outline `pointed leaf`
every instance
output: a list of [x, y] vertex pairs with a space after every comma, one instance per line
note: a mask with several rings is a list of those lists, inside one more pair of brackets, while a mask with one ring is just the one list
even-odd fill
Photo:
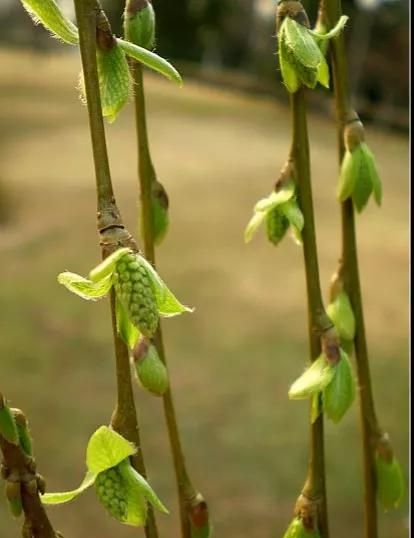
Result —
[[132, 350], [138, 341], [140, 336], [140, 332], [136, 326], [132, 322], [127, 311], [117, 296], [116, 299], [116, 319], [117, 331], [120, 336], [130, 349]]
[[259, 211], [261, 212], [255, 212], [246, 227], [244, 234], [245, 243], [246, 243], [250, 242], [253, 236], [256, 231], [260, 226], [265, 219], [267, 215], [267, 212], [263, 211]]
[[162, 512], [168, 514], [169, 512], [160, 500], [152, 488], [146, 480], [127, 462], [123, 462], [119, 467], [120, 472], [127, 482], [129, 487], [138, 490], [143, 497], [153, 506]]
[[71, 491], [63, 492], [51, 493], [47, 493], [41, 496], [41, 500], [43, 504], [52, 505], [56, 505], [65, 503], [69, 502], [73, 500], [82, 493], [94, 483], [97, 475], [95, 473], [88, 471], [85, 476], [80, 486], [76, 489]]
[[328, 362], [325, 356], [322, 355], [312, 363], [310, 367], [306, 369], [304, 373], [293, 383], [289, 391], [289, 399], [304, 399], [309, 397], [316, 393], [321, 392], [332, 380], [334, 373], [333, 367]]
[[276, 191], [272, 191], [268, 196], [260, 200], [255, 204], [254, 209], [255, 212], [268, 211], [272, 209], [281, 204], [285, 203], [293, 197], [295, 193], [295, 184], [293, 180], [289, 180], [284, 182], [280, 189]]
[[154, 53], [142, 47], [121, 39], [117, 39], [117, 42], [127, 55], [138, 61], [147, 67], [161, 74], [170, 80], [174, 81], [180, 85], [182, 85], [182, 78], [178, 72], [168, 61]]
[[113, 272], [117, 261], [123, 256], [127, 253], [132, 252], [130, 248], [120, 248], [107, 257], [99, 264], [95, 268], [90, 271], [89, 275], [89, 279], [94, 282], [98, 282], [104, 278], [111, 276]]
[[333, 28], [328, 32], [327, 33], [310, 30], [309, 31], [316, 39], [321, 40], [328, 40], [338, 36], [343, 30], [349, 18], [349, 17], [344, 15], [342, 16], [341, 16], [334, 28]]
[[337, 295], [331, 304], [328, 305], [327, 310], [328, 315], [334, 324], [337, 331], [341, 339], [351, 341], [355, 338], [356, 325], [355, 318], [349, 298], [345, 291], [341, 290]]
[[300, 63], [303, 67], [313, 68], [317, 69], [323, 56], [314, 38], [311, 34], [310, 30], [303, 25], [298, 23], [289, 17], [286, 17], [283, 24], [285, 25], [284, 36], [284, 41], [291, 54], [295, 57], [296, 62]]
[[375, 463], [376, 467], [377, 493], [378, 499], [385, 511], [398, 506], [403, 498], [404, 492], [404, 481], [402, 471], [398, 460], [393, 456], [391, 461], [387, 461], [377, 454]]
[[311, 406], [310, 415], [312, 425], [316, 420], [317, 420], [320, 415], [322, 410], [321, 409], [320, 393], [314, 393], [311, 397]]
[[101, 426], [91, 437], [87, 446], [86, 461], [88, 470], [97, 474], [117, 465], [123, 460], [136, 453], [136, 448], [128, 441], [112, 429], [106, 426]]
[[371, 176], [370, 158], [365, 151], [366, 146], [365, 144], [361, 144], [358, 149], [352, 152], [359, 151], [360, 155], [358, 163], [358, 168], [354, 170], [356, 177], [352, 197], [355, 207], [359, 213], [363, 210], [366, 205], [373, 190], [373, 186]]
[[194, 309], [181, 304], [169, 289], [149, 262], [141, 256], [139, 256], [141, 261], [146, 268], [153, 284], [156, 297], [157, 306], [160, 316], [165, 317], [172, 317], [185, 312], [193, 312]]
[[51, 32], [53, 36], [68, 44], [78, 44], [79, 40], [77, 27], [67, 18], [64, 15], [57, 4], [54, 0], [21, 0], [23, 5], [36, 24], [40, 23]]
[[291, 226], [295, 228], [299, 231], [302, 231], [304, 226], [304, 219], [303, 214], [295, 198], [288, 201], [280, 205], [280, 211], [285, 215], [289, 222]]
[[380, 178], [378, 172], [374, 155], [364, 142], [362, 145], [367, 158], [370, 174], [373, 191], [374, 198], [378, 206], [380, 206], [382, 202], [382, 183]]
[[329, 67], [327, 62], [324, 56], [322, 56], [321, 62], [318, 68], [317, 75], [317, 80], [320, 84], [326, 88], [329, 88], [330, 82], [330, 78]]
[[279, 64], [283, 81], [286, 88], [290, 93], [294, 93], [298, 90], [300, 86], [300, 82], [296, 72], [295, 67], [292, 63], [289, 55], [286, 49], [286, 46], [283, 39], [279, 39]]
[[111, 288], [112, 284], [112, 280], [111, 275], [97, 282], [93, 282], [77, 274], [69, 272], [65, 272], [58, 275], [58, 282], [66, 287], [70, 291], [86, 300], [98, 300], [107, 294]]
[[341, 357], [338, 363], [332, 367], [334, 371], [334, 375], [332, 380], [325, 388], [323, 392], [323, 409], [327, 417], [335, 423], [338, 423], [352, 404], [355, 397], [355, 382], [350, 361], [345, 352], [341, 349]]
[[343, 202], [351, 196], [354, 190], [357, 179], [360, 166], [360, 162], [363, 157], [359, 146], [353, 151], [346, 150], [341, 164], [341, 168], [339, 182], [337, 190], [337, 196], [339, 201]]

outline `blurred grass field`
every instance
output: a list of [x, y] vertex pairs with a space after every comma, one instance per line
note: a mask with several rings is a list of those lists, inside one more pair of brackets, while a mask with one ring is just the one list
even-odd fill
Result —
[[[305, 290], [301, 250], [287, 239], [276, 250], [260, 236], [247, 246], [243, 242], [243, 230], [256, 200], [269, 192], [288, 153], [290, 128], [287, 104], [234, 94], [188, 82], [182, 90], [157, 77], [148, 77], [148, 112], [153, 154], [160, 178], [170, 194], [172, 229], [159, 254], [160, 272], [181, 300], [196, 307], [196, 312], [164, 323], [175, 400], [185, 449], [193, 480], [209, 501], [217, 538], [268, 538], [281, 536], [290, 518], [292, 506], [304, 480], [307, 456], [307, 411], [305, 402], [288, 402], [287, 387], [302, 370], [307, 356]], [[114, 402], [114, 368], [107, 302], [89, 304], [69, 294], [55, 282], [57, 273], [66, 269], [85, 274], [99, 259], [95, 221], [94, 178], [86, 114], [75, 89], [80, 66], [75, 56], [46, 56], [0, 51], [0, 181], [15, 205], [13, 221], [0, 229], [1, 276], [0, 295], [0, 387], [14, 406], [23, 408], [30, 418], [39, 470], [46, 476], [49, 490], [75, 488], [84, 473], [84, 448], [91, 432], [110, 418]], [[384, 202], [381, 211], [372, 204], [358, 220], [361, 269], [375, 395], [382, 426], [389, 431], [407, 476], [408, 466], [408, 139], [392, 133], [368, 129], [368, 141], [377, 155], [384, 185]], [[357, 404], [338, 426], [327, 425], [327, 459], [332, 537], [345, 538], [361, 536], [361, 463]], [[325, 291], [339, 255], [339, 213], [334, 199], [337, 173], [335, 128], [333, 120], [310, 114], [310, 126], [314, 190], [322, 282]], [[158, 518], [163, 537], [178, 538], [175, 491], [160, 401], [136, 389], [149, 478], [172, 513]], [[131, 104], [107, 131], [114, 184], [124, 218], [131, 231], [136, 232], [137, 185], [133, 111]], [[124, 538], [143, 535], [142, 531], [114, 524], [89, 492], [73, 504], [49, 510], [54, 524], [66, 537]], [[381, 538], [407, 537], [408, 502], [397, 511], [381, 516]], [[0, 538], [19, 536], [17, 524], [8, 516], [4, 499], [0, 499]]]

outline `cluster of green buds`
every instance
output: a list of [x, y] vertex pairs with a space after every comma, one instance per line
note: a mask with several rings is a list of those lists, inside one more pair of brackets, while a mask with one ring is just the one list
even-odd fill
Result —
[[405, 488], [402, 470], [400, 465], [394, 454], [388, 434], [382, 434], [376, 442], [375, 451], [376, 487], [378, 499], [385, 511], [399, 506], [403, 497]]
[[132, 354], [133, 364], [136, 378], [139, 383], [144, 389], [157, 396], [163, 396], [169, 388], [169, 378], [167, 368], [160, 358], [156, 347], [151, 341], [145, 338], [141, 338], [134, 348]]
[[342, 202], [351, 198], [357, 211], [360, 212], [365, 208], [371, 195], [372, 195], [379, 206], [382, 200], [382, 184], [378, 173], [374, 156], [365, 142], [364, 138], [364, 128], [362, 124], [358, 119], [348, 124], [344, 130], [344, 137], [345, 153], [341, 165], [340, 178], [337, 191], [337, 198]]
[[157, 329], [160, 317], [172, 317], [192, 310], [180, 303], [168, 288], [151, 265], [139, 254], [128, 248], [119, 248], [96, 267], [90, 271], [88, 279], [74, 273], [66, 272], [59, 274], [58, 281], [71, 291], [86, 300], [97, 300], [108, 294], [112, 287], [114, 287], [116, 296], [116, 316], [118, 333], [131, 350], [135, 347], [141, 335], [150, 338], [154, 335]]
[[246, 243], [252, 239], [253, 235], [262, 223], [265, 223], [267, 239], [274, 245], [278, 245], [290, 228], [294, 240], [299, 244], [302, 244], [301, 234], [304, 224], [304, 219], [297, 200], [295, 183], [292, 164], [289, 161], [282, 170], [280, 178], [277, 182], [274, 191], [268, 196], [258, 201], [254, 207], [254, 213], [245, 230], [244, 238]]
[[54, 505], [64, 504], [73, 500], [91, 486], [95, 485], [95, 489], [98, 499], [111, 516], [122, 523], [133, 526], [144, 526], [146, 522], [148, 506], [148, 502], [162, 512], [169, 513], [146, 480], [131, 466], [130, 459], [136, 452], [136, 447], [109, 427], [101, 426], [90, 438], [86, 452], [86, 461], [87, 471], [83, 481], [77, 489], [70, 491], [44, 494], [41, 498], [43, 504]]
[[289, 392], [289, 398], [294, 400], [311, 398], [312, 406], [312, 423], [316, 420], [322, 410], [327, 417], [335, 423], [339, 422], [353, 403], [355, 396], [355, 381], [350, 360], [346, 352], [338, 346], [336, 331], [331, 329], [325, 333], [322, 339], [322, 353], [291, 386]]
[[329, 69], [321, 43], [333, 38], [342, 31], [348, 19], [346, 16], [342, 16], [330, 32], [311, 30], [308, 18], [301, 2], [293, 0], [282, 0], [278, 7], [278, 44], [279, 62], [283, 81], [289, 93], [294, 93], [302, 86], [314, 89], [318, 83], [329, 88]]
[[[127, 57], [142, 64], [181, 85], [182, 81], [181, 76], [173, 66], [166, 60], [150, 50], [155, 38], [151, 37], [155, 31], [155, 20], [152, 6], [149, 2], [141, 0], [130, 0], [125, 23], [127, 32], [126, 39], [117, 38], [112, 32], [105, 13], [101, 9], [97, 15], [97, 63], [103, 116], [110, 122], [114, 121], [120, 111], [128, 101], [132, 93], [132, 80], [128, 63]], [[69, 45], [79, 45], [78, 29], [64, 14], [55, 0], [21, 0], [22, 4], [36, 23], [41, 23], [56, 38]], [[82, 74], [80, 80], [80, 87], [82, 98], [86, 100]]]

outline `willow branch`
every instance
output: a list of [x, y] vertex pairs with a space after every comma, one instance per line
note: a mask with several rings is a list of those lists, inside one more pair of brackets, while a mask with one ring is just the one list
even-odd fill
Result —
[[[80, 38], [80, 45], [89, 117], [89, 121], [95, 167], [98, 216], [98, 227], [103, 258], [121, 246], [127, 246], [137, 250], [135, 242], [124, 226], [113, 193], [101, 106], [96, 56], [97, 41], [103, 47], [109, 38], [110, 30], [102, 11], [97, 6], [95, 0], [75, 0], [75, 6]], [[115, 299], [113, 291], [111, 297], [111, 312], [116, 360], [117, 392], [117, 404], [111, 420], [111, 426], [124, 437], [135, 444], [138, 449], [137, 455], [132, 458], [132, 463], [139, 473], [146, 476], [136, 409], [133, 394], [129, 353], [127, 347], [117, 333], [115, 310]], [[157, 538], [158, 534], [153, 511], [149, 505], [145, 533], [147, 538]]]
[[[144, 253], [147, 260], [155, 267], [156, 263], [152, 208], [152, 200], [153, 186], [157, 179], [150, 152], [146, 119], [146, 111], [144, 85], [143, 69], [141, 65], [133, 62], [132, 67], [135, 83], [135, 104], [139, 162], [138, 167], [141, 201], [142, 221], [142, 230], [144, 245]], [[163, 396], [163, 402], [164, 412], [172, 455], [177, 485], [180, 511], [181, 533], [182, 538], [191, 538], [191, 521], [196, 513], [200, 526], [208, 521], [208, 511], [206, 503], [193, 487], [188, 474], [180, 437], [171, 389], [169, 388]], [[154, 342], [161, 360], [167, 367], [167, 363], [161, 323], [154, 338]]]
[[[355, 349], [359, 389], [363, 452], [364, 476], [365, 534], [366, 538], [374, 538], [378, 537], [375, 474], [374, 446], [377, 439], [381, 437], [381, 433], [376, 416], [373, 395], [368, 353], [359, 270], [356, 233], [355, 214], [352, 199], [347, 199], [341, 206], [342, 236], [342, 255], [339, 272], [351, 301], [356, 322]], [[341, 163], [345, 151], [344, 142], [344, 129], [346, 124], [358, 118], [351, 104], [345, 45], [343, 34], [332, 40], [330, 48], [334, 85], [338, 134], [338, 143], [339, 163]], [[322, 0], [319, 15], [324, 23], [328, 28], [332, 27], [342, 14], [341, 0]]]

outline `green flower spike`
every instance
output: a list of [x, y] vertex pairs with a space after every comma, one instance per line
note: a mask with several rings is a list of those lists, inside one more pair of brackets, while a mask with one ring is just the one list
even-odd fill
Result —
[[133, 349], [139, 338], [140, 334], [149, 338], [153, 336], [158, 326], [159, 317], [171, 317], [193, 310], [180, 303], [168, 288], [150, 264], [140, 255], [127, 248], [120, 248], [107, 258], [90, 272], [88, 279], [67, 271], [58, 275], [58, 282], [62, 284], [72, 292], [87, 300], [97, 300], [106, 295], [114, 285], [116, 296], [116, 315], [118, 332], [130, 349]]
[[300, 518], [295, 517], [292, 521], [282, 538], [320, 538], [320, 534], [318, 530], [307, 530], [304, 526]]
[[372, 194], [378, 206], [382, 203], [382, 184], [378, 173], [374, 156], [367, 145], [364, 141], [364, 129], [361, 122], [358, 121], [348, 124], [344, 132], [344, 141], [346, 150], [342, 161], [339, 182], [337, 190], [337, 196], [339, 201], [343, 202], [351, 197], [356, 209], [360, 213], [365, 208], [371, 195]]
[[276, 245], [281, 241], [290, 227], [294, 240], [301, 245], [301, 234], [304, 224], [303, 216], [296, 199], [295, 192], [295, 183], [291, 177], [287, 177], [277, 183], [276, 189], [268, 196], [258, 201], [254, 207], [254, 213], [245, 230], [244, 238], [246, 243], [250, 242], [254, 234], [261, 224], [264, 223], [266, 227], [266, 233], [270, 242]]
[[[132, 81], [127, 60], [128, 56], [169, 79], [182, 85], [182, 79], [177, 70], [165, 59], [150, 51], [146, 47], [149, 43], [142, 46], [117, 38], [112, 34], [109, 24], [103, 11], [98, 14], [97, 49], [97, 63], [103, 115], [110, 123], [114, 121], [122, 108], [127, 103], [132, 92]], [[67, 44], [75, 45], [79, 43], [78, 29], [62, 12], [55, 0], [20, 0], [36, 24], [40, 23], [51, 32], [53, 36]], [[81, 97], [86, 100], [84, 88], [83, 76], [81, 73], [80, 82]], [[152, 7], [149, 3], [145, 17], [150, 17]]]
[[375, 463], [377, 487], [377, 496], [380, 503], [385, 511], [399, 506], [403, 497], [405, 488], [403, 474], [400, 465], [393, 452], [388, 435], [384, 434], [378, 442], [375, 455]]
[[328, 40], [338, 35], [343, 29], [348, 19], [346, 16], [342, 16], [335, 27], [331, 31], [326, 33], [314, 31], [299, 23], [288, 15], [283, 20], [278, 33], [279, 61], [283, 80], [287, 89], [291, 93], [296, 92], [302, 85], [314, 89], [318, 83], [329, 88], [329, 69], [323, 52], [321, 49], [321, 42]]
[[92, 435], [87, 446], [86, 457], [87, 472], [83, 481], [77, 489], [66, 492], [44, 494], [41, 499], [43, 504], [55, 505], [70, 502], [94, 484], [97, 496], [110, 515], [122, 523], [133, 526], [144, 526], [146, 522], [148, 502], [162, 512], [169, 513], [146, 480], [136, 472], [129, 462], [129, 457], [136, 453], [136, 448], [120, 435], [108, 427], [102, 426]]
[[[311, 399], [311, 419], [313, 423], [323, 409], [327, 417], [335, 423], [339, 422], [351, 405], [355, 396], [355, 382], [350, 362], [346, 353], [341, 348], [339, 360], [334, 363], [329, 361], [324, 353], [311, 364], [309, 368], [293, 383], [288, 393], [290, 399]], [[320, 405], [320, 397], [322, 395], [322, 410]]]
[[148, 0], [127, 0], [124, 15], [124, 31], [126, 39], [130, 42], [147, 49], [153, 49], [155, 45], [155, 14], [151, 2]]

